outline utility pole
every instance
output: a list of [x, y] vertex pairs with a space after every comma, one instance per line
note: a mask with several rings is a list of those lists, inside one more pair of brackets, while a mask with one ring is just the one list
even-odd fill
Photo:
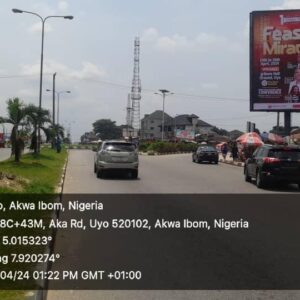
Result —
[[160, 89], [159, 91], [162, 93], [153, 93], [156, 94], [161, 95], [163, 98], [163, 103], [162, 120], [162, 130], [161, 139], [163, 142], [164, 138], [164, 134], [165, 120], [165, 97], [166, 95], [170, 95], [175, 94], [165, 89]]
[[132, 109], [131, 96], [129, 92], [128, 96], [127, 109], [126, 107], [127, 113], [126, 117], [127, 131], [127, 137], [131, 138], [132, 122]]
[[289, 111], [285, 111], [284, 114], [284, 123], [285, 135], [289, 135], [291, 130], [291, 112]]
[[53, 94], [53, 110], [52, 117], [53, 127], [55, 124], [55, 85], [56, 71], [53, 75], [53, 90], [52, 88]]

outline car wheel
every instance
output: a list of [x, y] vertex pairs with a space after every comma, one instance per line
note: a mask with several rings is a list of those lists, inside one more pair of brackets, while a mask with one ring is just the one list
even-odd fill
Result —
[[259, 188], [264, 188], [266, 184], [265, 185], [265, 180], [262, 178], [261, 171], [258, 170], [257, 172], [256, 179], [256, 186]]
[[97, 178], [103, 178], [104, 171], [100, 169], [97, 171]]
[[197, 159], [197, 162], [198, 164], [202, 162], [201, 161], [198, 157]]
[[215, 160], [215, 164], [218, 164], [218, 160]]
[[195, 159], [193, 154], [192, 159], [192, 161], [195, 162]]
[[248, 173], [248, 169], [246, 166], [244, 172], [245, 181], [247, 182], [251, 182], [251, 178]]
[[138, 170], [132, 170], [131, 172], [131, 176], [133, 179], [137, 179], [138, 177]]
[[97, 168], [95, 163], [94, 165], [94, 173], [98, 172], [97, 171]]

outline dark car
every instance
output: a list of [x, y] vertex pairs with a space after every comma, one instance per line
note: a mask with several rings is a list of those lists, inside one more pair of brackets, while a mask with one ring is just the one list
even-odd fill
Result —
[[274, 182], [294, 183], [298, 184], [299, 189], [300, 187], [300, 147], [291, 145], [287, 146], [271, 145], [264, 145], [256, 149], [256, 150], [251, 157], [246, 160], [244, 168], [244, 175], [246, 181], [251, 182], [254, 178], [258, 188], [263, 188], [268, 184]]
[[217, 148], [215, 148], [211, 146], [199, 146], [197, 150], [194, 153], [193, 151], [192, 158], [193, 162], [197, 162], [198, 163], [206, 161], [209, 162], [213, 162], [218, 165], [219, 155], [216, 149]]

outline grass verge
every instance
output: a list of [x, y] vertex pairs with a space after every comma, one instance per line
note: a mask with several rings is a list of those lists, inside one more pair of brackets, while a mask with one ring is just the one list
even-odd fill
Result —
[[[11, 201], [18, 199], [25, 201], [36, 201], [42, 199], [47, 201], [53, 201], [53, 196], [57, 185], [59, 184], [62, 173], [62, 169], [67, 157], [67, 151], [62, 149], [61, 153], [56, 153], [53, 149], [47, 148], [43, 148], [40, 155], [28, 154], [22, 156], [21, 162], [16, 163], [11, 159], [0, 162], [0, 171], [2, 174], [2, 179], [0, 179], [0, 197], [3, 204], [7, 199]], [[43, 219], [46, 223], [51, 215], [51, 211], [43, 211], [35, 210], [33, 211], [9, 211], [5, 212], [5, 218], [17, 220], [22, 220], [25, 212], [26, 218]], [[13, 247], [1, 247], [0, 255], [8, 255], [13, 252], [24, 253], [43, 253], [43, 247], [37, 247], [30, 249], [25, 246], [15, 246]], [[27, 299], [26, 295], [28, 292], [20, 290], [4, 290], [0, 290], [0, 300], [22, 300]], [[14, 235], [18, 236], [29, 235], [41, 235], [40, 230], [36, 229], [13, 228], [13, 233], [5, 229], [1, 229], [1, 236], [6, 235]], [[24, 269], [33, 268], [34, 265], [22, 265]], [[9, 265], [3, 265], [1, 269], [9, 268]], [[10, 179], [6, 178], [7, 175]]]
[[62, 149], [61, 153], [57, 153], [52, 149], [44, 147], [39, 155], [27, 154], [22, 157], [21, 162], [17, 163], [10, 159], [6, 161], [0, 162], [0, 172], [16, 176], [16, 180], [19, 181], [19, 185], [15, 188], [10, 186], [0, 185], [0, 193], [27, 193], [31, 194], [36, 193], [43, 194], [55, 192], [55, 188], [59, 182], [63, 166], [67, 156], [67, 151]]

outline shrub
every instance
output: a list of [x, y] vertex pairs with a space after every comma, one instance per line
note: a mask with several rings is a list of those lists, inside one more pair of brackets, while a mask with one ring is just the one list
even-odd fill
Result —
[[151, 143], [147, 148], [148, 152], [150, 150], [160, 153], [168, 153], [188, 151], [193, 151], [197, 148], [197, 144], [180, 142], [180, 143], [158, 141], [158, 142]]

